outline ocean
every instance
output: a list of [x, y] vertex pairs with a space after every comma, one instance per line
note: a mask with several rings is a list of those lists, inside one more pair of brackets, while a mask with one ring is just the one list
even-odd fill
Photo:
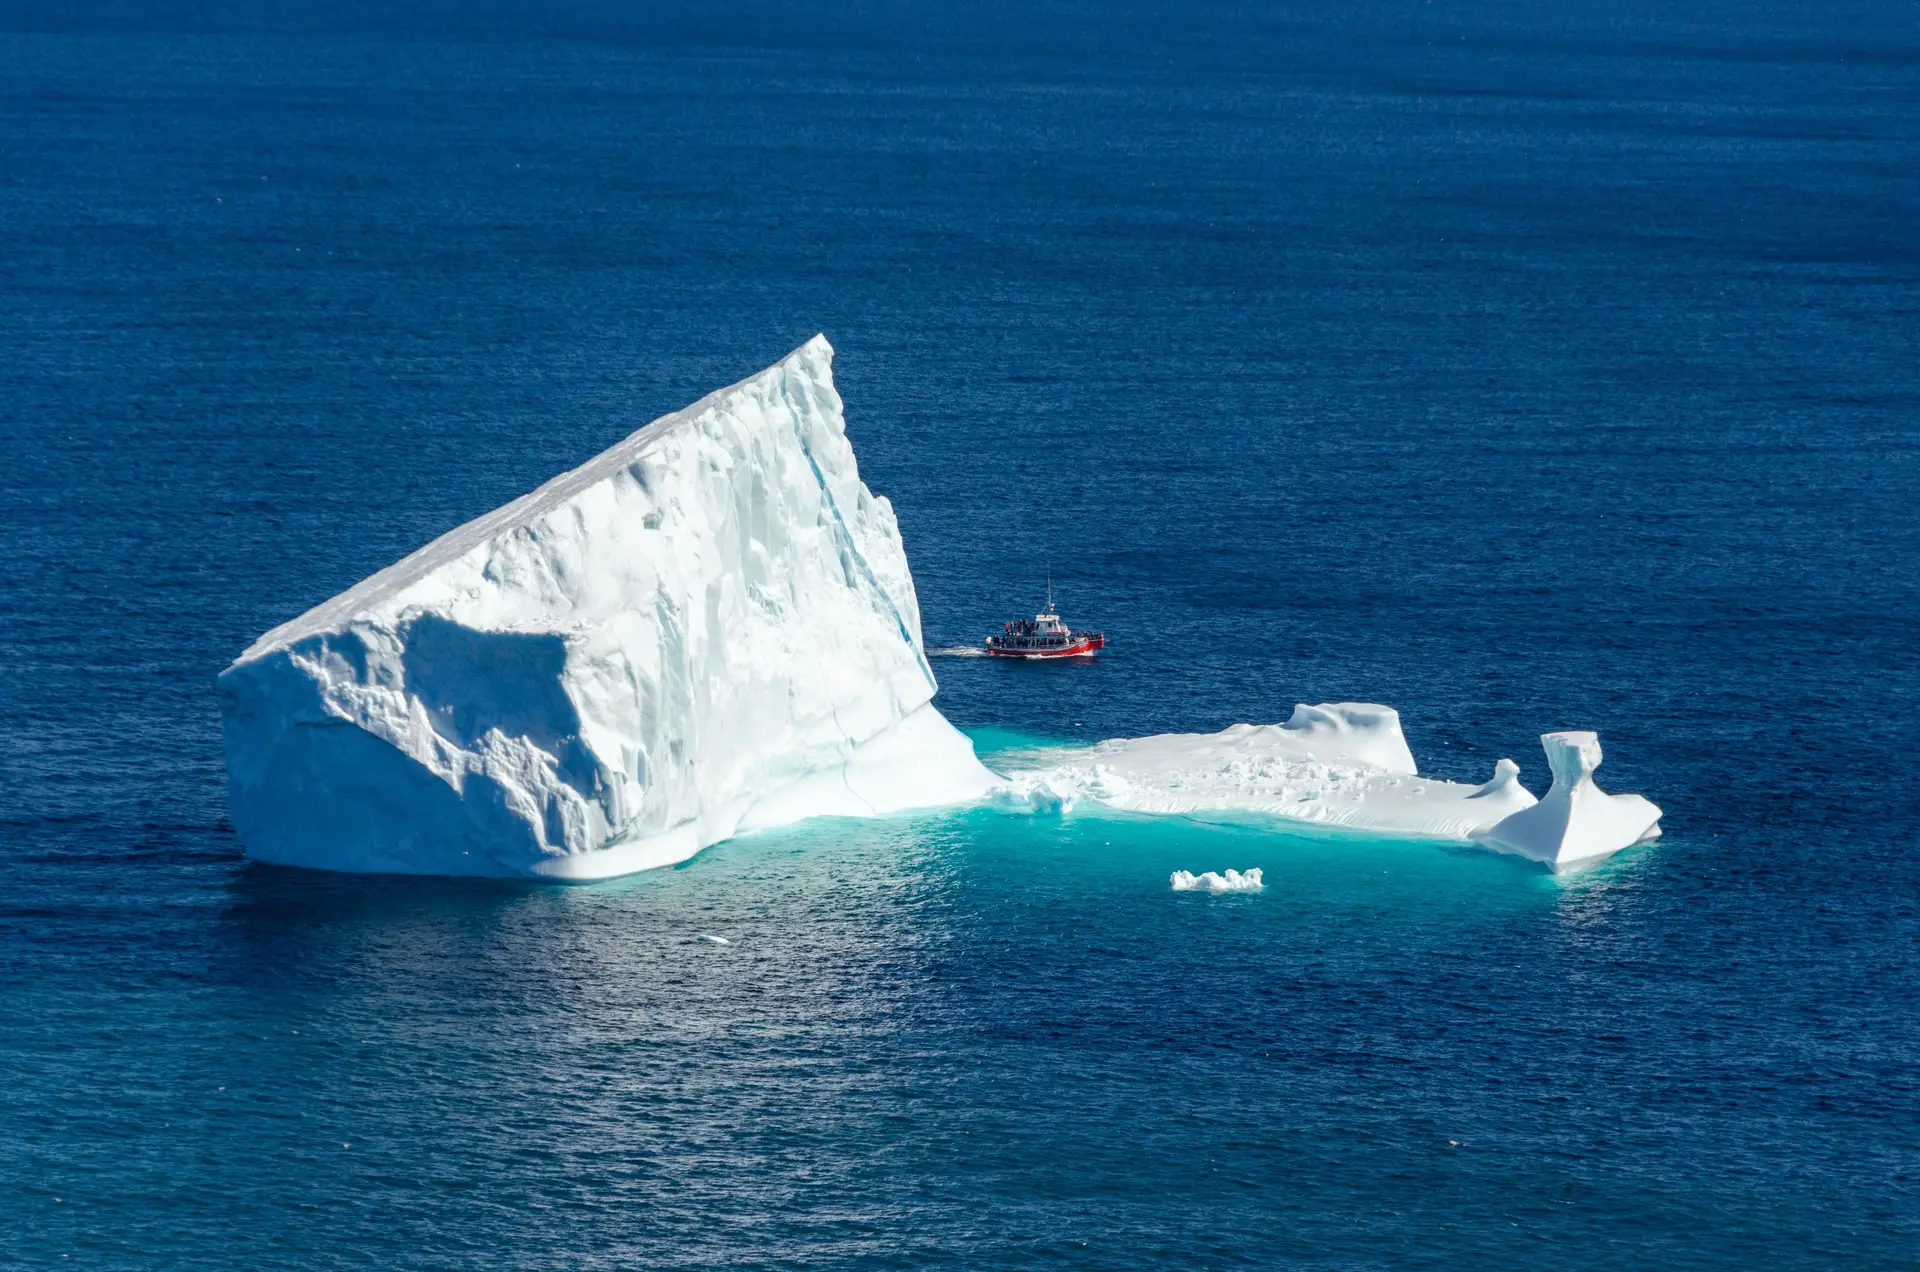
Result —
[[[391, 5], [0, 1], [0, 1268], [1920, 1268], [1920, 796], [1906, 769], [1920, 735], [1920, 26], [1911, 3], [1034, 3]], [[991, 808], [809, 825], [722, 843], [681, 866], [584, 888], [331, 875], [247, 865], [227, 820], [214, 676], [259, 633], [680, 405], [769, 364], [818, 330], [829, 336], [863, 477], [897, 507], [931, 648], [973, 644], [1044, 597], [1112, 643], [1089, 665], [936, 657], [940, 708], [983, 752], [1285, 719], [1296, 702], [1392, 703], [1425, 773], [1479, 782], [1507, 755], [1544, 791], [1543, 730], [1595, 728], [1607, 751], [1599, 783], [1661, 804], [1665, 836], [1568, 877], [1492, 854], [1215, 819], [1018, 816]], [[1262, 893], [1173, 892], [1170, 871], [1261, 868]]]

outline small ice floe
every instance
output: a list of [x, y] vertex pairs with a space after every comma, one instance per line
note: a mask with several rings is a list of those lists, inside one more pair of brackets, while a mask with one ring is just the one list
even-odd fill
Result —
[[1188, 871], [1174, 871], [1170, 877], [1171, 886], [1174, 891], [1204, 891], [1216, 893], [1260, 891], [1264, 887], [1261, 868], [1252, 868], [1243, 873], [1233, 869], [1226, 870], [1224, 874], [1208, 871], [1197, 875]]
[[726, 946], [731, 944], [730, 939], [721, 936], [709, 934], [702, 934], [696, 939], [709, 943], [722, 946]]
[[972, 646], [949, 646], [935, 648], [927, 651], [930, 656], [941, 657], [958, 657], [962, 658], [975, 657], [985, 658], [989, 656], [985, 649]]

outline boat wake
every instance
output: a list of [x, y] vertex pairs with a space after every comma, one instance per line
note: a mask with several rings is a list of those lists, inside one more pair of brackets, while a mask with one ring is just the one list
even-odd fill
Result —
[[954, 657], [983, 658], [988, 656], [987, 651], [981, 648], [972, 646], [950, 646], [935, 648], [927, 651], [930, 657]]

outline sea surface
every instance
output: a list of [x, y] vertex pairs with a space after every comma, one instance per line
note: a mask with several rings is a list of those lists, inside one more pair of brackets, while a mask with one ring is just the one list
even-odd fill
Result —
[[[1920, 1267], [1920, 15], [1911, 2], [925, 3], [241, 3], [0, 0], [0, 1268], [1880, 1269]], [[1658, 801], [1666, 837], [1573, 877], [1485, 853], [1196, 821], [961, 812], [812, 825], [721, 844], [681, 867], [584, 888], [341, 876], [248, 866], [228, 824], [213, 677], [258, 633], [682, 404], [769, 364], [818, 330], [829, 335], [864, 478], [897, 506], [932, 647], [967, 644], [1039, 604], [1049, 572], [1066, 616], [1112, 639], [1092, 665], [1028, 667], [941, 657], [939, 705], [984, 751], [1284, 719], [1297, 701], [1392, 703], [1425, 771], [1478, 782], [1506, 755], [1543, 790], [1542, 730], [1598, 729], [1604, 785]], [[1171, 870], [1263, 869], [1261, 894], [1173, 893]]]

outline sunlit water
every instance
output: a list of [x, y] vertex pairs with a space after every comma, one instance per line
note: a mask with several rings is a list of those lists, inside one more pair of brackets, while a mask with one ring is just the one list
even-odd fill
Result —
[[[235, 6], [0, 8], [0, 1010], [0, 1267], [1889, 1268], [1920, 1254], [1920, 797], [1907, 771], [1915, 746], [1920, 148], [1911, 14], [1897, 5], [1297, 8], [713, 8], [675, 19], [562, 5], [341, 7], [269, 19]], [[1564, 879], [1496, 855], [1216, 818], [1038, 817], [986, 809], [810, 826], [724, 843], [681, 867], [587, 888], [340, 877], [246, 866], [226, 821], [213, 675], [258, 633], [665, 412], [770, 362], [817, 329], [830, 334], [864, 476], [897, 504], [933, 650], [961, 649], [1038, 605], [1050, 570], [1066, 617], [1112, 641], [1087, 665], [939, 657], [940, 705], [998, 763], [1106, 737], [1284, 719], [1297, 700], [1394, 703], [1425, 771], [1477, 782], [1506, 754], [1542, 789], [1541, 730], [1598, 728], [1609, 789], [1643, 791], [1667, 809], [1666, 838]], [[1171, 872], [1260, 868], [1259, 893], [1174, 892]]]

